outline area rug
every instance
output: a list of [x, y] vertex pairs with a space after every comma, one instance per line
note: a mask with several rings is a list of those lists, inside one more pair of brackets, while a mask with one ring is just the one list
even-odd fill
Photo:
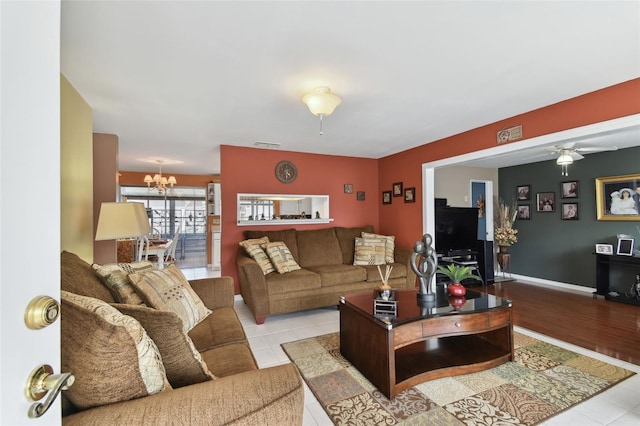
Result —
[[573, 352], [519, 333], [514, 333], [515, 360], [482, 372], [428, 381], [402, 392], [393, 400], [387, 399], [340, 354], [339, 332], [282, 344], [283, 349], [298, 368], [309, 387], [334, 423], [340, 425], [528, 425], [537, 424], [603, 391], [635, 374], [631, 371]]

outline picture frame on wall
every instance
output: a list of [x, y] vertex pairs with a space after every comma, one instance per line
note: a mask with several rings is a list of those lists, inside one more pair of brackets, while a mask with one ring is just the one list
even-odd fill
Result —
[[365, 199], [365, 191], [357, 191], [357, 200], [360, 201], [364, 201]]
[[516, 187], [516, 196], [518, 201], [529, 201], [531, 196], [530, 194], [531, 186], [529, 185], [521, 185]]
[[392, 191], [383, 191], [382, 194], [382, 203], [385, 204], [391, 204], [392, 202]]
[[579, 220], [578, 204], [579, 203], [563, 203], [562, 206], [562, 220]]
[[349, 194], [351, 194], [353, 191], [353, 184], [344, 184], [344, 193]]
[[530, 220], [531, 216], [530, 205], [518, 205], [517, 208], [517, 220]]
[[539, 192], [536, 199], [537, 203], [536, 208], [538, 212], [555, 212], [555, 192]]
[[572, 198], [578, 198], [579, 190], [579, 182], [576, 180], [572, 181], [561, 182], [561, 198], [565, 199]]
[[595, 179], [596, 187], [596, 208], [597, 212], [596, 216], [598, 221], [640, 221], [640, 174], [625, 175], [599, 178]]
[[393, 196], [395, 197], [399, 197], [403, 195], [403, 183], [401, 182], [396, 182], [398, 183], [393, 183], [392, 189], [393, 191]]
[[611, 244], [596, 244], [596, 253], [598, 254], [613, 255], [613, 245]]
[[404, 192], [404, 202], [407, 203], [414, 203], [415, 201], [415, 187], [410, 187], [412, 188], [406, 188]]

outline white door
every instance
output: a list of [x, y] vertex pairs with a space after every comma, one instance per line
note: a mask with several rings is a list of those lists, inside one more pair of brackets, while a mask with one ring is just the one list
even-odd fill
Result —
[[27, 329], [24, 322], [25, 309], [30, 300], [39, 295], [48, 295], [59, 301], [60, 263], [60, 54], [60, 1], [33, 2], [19, 1], [14, 2], [0, 1], [0, 61], [1, 65], [0, 78], [0, 309], [0, 425], [21, 425], [60, 424], [60, 405], [59, 398], [45, 415], [36, 420], [27, 418], [27, 411], [31, 403], [26, 400], [23, 389], [30, 372], [40, 364], [50, 364], [56, 373], [60, 373], [59, 320], [51, 326], [35, 331]]

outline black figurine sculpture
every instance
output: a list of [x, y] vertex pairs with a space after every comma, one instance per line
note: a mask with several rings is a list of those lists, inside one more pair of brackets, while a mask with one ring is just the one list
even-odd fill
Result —
[[[435, 302], [436, 298], [435, 291], [432, 291], [431, 284], [437, 269], [437, 254], [432, 246], [433, 240], [431, 234], [424, 234], [422, 241], [415, 242], [411, 262], [411, 267], [418, 277], [420, 282], [419, 289], [417, 296], [419, 300], [429, 302]], [[418, 260], [419, 255], [423, 258]]]

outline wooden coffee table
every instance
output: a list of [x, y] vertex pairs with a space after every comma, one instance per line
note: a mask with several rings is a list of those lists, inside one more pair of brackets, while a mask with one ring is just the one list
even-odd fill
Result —
[[513, 359], [513, 331], [511, 301], [487, 294], [467, 290], [466, 303], [458, 309], [450, 305], [444, 291], [440, 288], [436, 305], [431, 307], [422, 307], [418, 305], [416, 290], [397, 290], [394, 295], [398, 303], [397, 316], [374, 316], [373, 302], [377, 291], [342, 297], [340, 301], [340, 346], [342, 355], [348, 360], [388, 398], [392, 399], [400, 392], [425, 381], [448, 376], [466, 374], [491, 368]]

